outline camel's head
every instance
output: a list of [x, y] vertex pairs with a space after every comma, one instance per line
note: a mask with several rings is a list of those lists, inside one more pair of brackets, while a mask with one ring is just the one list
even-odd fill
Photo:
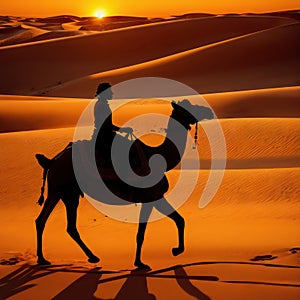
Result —
[[209, 120], [214, 118], [214, 114], [212, 110], [209, 108], [204, 106], [194, 105], [189, 102], [189, 100], [185, 99], [183, 100], [178, 102], [172, 101], [173, 110], [172, 115], [173, 118], [175, 118], [186, 127], [190, 130], [190, 125], [194, 124], [205, 119]]

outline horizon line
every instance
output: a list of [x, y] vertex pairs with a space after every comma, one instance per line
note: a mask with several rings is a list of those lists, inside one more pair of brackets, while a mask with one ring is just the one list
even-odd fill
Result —
[[[192, 14], [201, 14], [216, 15], [214, 16], [220, 15], [237, 14], [235, 15], [252, 14], [258, 14], [256, 15], [265, 14], [275, 13], [292, 12], [296, 12], [300, 13], [300, 6], [299, 8], [293, 9], [274, 10], [257, 12], [251, 11], [238, 12], [232, 11], [222, 12], [218, 13], [203, 11], [191, 11], [178, 14], [174, 13], [175, 14], [165, 15], [154, 15], [156, 16], [139, 15], [113, 14], [104, 16], [103, 18], [112, 17], [125, 17], [148, 18], [159, 18], [174, 17], [187, 15]], [[36, 18], [43, 18], [60, 17], [67, 16], [85, 18], [91, 17], [96, 18], [98, 17], [91, 15], [79, 15], [64, 13], [61, 14], [49, 15], [45, 16], [27, 15], [21, 15], [1, 14], [0, 16], [3, 17], [13, 17]]]

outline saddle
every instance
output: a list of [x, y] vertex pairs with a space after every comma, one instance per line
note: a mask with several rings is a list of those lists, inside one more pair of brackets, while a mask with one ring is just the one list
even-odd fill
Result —
[[[75, 142], [72, 146], [73, 158], [73, 168], [74, 166], [74, 156], [76, 157], [78, 166], [74, 168], [79, 172], [75, 171], [77, 180], [80, 175], [80, 187], [84, 193], [104, 203], [116, 205], [128, 205], [129, 203], [148, 202], [153, 201], [153, 195], [157, 188], [163, 193], [168, 189], [168, 184], [165, 177], [159, 183], [152, 187], [146, 189], [138, 187], [140, 182], [145, 182], [151, 171], [146, 154], [143, 148], [143, 143], [137, 139], [135, 140], [116, 134], [115, 139], [117, 139], [118, 147], [120, 151], [116, 151], [113, 156], [114, 164], [110, 161], [105, 161], [101, 155], [101, 151], [93, 151], [93, 145], [91, 141], [85, 140]], [[128, 169], [121, 167], [122, 171], [121, 178], [116, 169], [116, 165], [124, 163], [124, 159], [129, 159]], [[102, 189], [99, 185], [99, 174], [107, 189]], [[123, 149], [130, 149], [128, 158], [121, 150]], [[123, 201], [115, 200], [115, 196]], [[112, 197], [110, 193], [116, 195]], [[109, 157], [106, 152], [106, 157]]]
[[[121, 134], [116, 134], [115, 137], [118, 149], [113, 154], [113, 158], [111, 158], [111, 147], [106, 147], [93, 151], [93, 144], [88, 140], [83, 140], [73, 143], [73, 160], [75, 154], [81, 162], [83, 167], [83, 171], [86, 172], [87, 176], [98, 176], [100, 175], [103, 181], [119, 181], [120, 179], [115, 169], [119, 166], [123, 171], [123, 176], [129, 176], [133, 172], [140, 177], [146, 176], [151, 172], [147, 158], [142, 147], [143, 143], [137, 139], [129, 138], [128, 133], [124, 138]], [[124, 170], [124, 163], [127, 158], [128, 166], [132, 170]], [[89, 172], [94, 169], [93, 166], [95, 163], [99, 174]], [[129, 149], [128, 158], [123, 151]]]

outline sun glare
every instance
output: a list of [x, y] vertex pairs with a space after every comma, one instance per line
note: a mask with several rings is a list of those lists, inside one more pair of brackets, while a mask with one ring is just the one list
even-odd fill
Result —
[[100, 19], [106, 16], [106, 11], [103, 9], [99, 9], [95, 11], [94, 16]]

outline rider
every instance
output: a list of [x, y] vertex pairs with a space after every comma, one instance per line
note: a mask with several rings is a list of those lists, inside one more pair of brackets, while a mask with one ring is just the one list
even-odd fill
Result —
[[111, 146], [114, 138], [117, 131], [122, 132], [128, 133], [132, 133], [132, 128], [126, 127], [121, 128], [113, 124], [112, 119], [112, 112], [107, 101], [112, 100], [113, 93], [111, 89], [111, 85], [106, 82], [99, 84], [96, 93], [96, 97], [97, 101], [94, 107], [94, 131], [92, 139], [96, 142], [95, 146], [96, 152], [100, 152], [102, 157], [104, 156], [107, 160], [109, 158], [108, 154], [110, 154]]

